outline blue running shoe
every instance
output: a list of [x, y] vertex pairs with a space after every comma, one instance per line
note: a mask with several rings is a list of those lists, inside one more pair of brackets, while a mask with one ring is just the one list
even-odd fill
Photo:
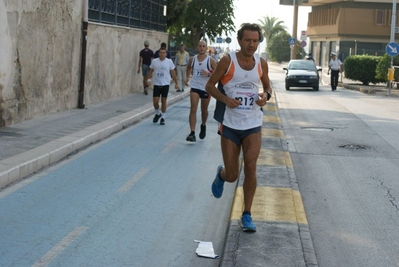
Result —
[[220, 176], [220, 173], [223, 168], [224, 168], [221, 164], [217, 169], [217, 173], [215, 178], [212, 184], [212, 191], [213, 195], [215, 198], [219, 198], [222, 196], [224, 183], [225, 181], [222, 180]]
[[256, 232], [256, 226], [253, 224], [252, 219], [250, 214], [246, 213], [244, 215], [243, 213], [241, 220], [242, 224], [242, 228], [244, 232]]

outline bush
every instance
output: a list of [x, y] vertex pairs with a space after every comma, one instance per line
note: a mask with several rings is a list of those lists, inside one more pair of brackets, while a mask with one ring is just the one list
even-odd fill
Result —
[[344, 63], [345, 69], [345, 77], [352, 80], [362, 82], [363, 85], [367, 85], [370, 83], [376, 84], [385, 81], [382, 79], [376, 77], [376, 72], [377, 66], [379, 62], [382, 57], [380, 56], [358, 55], [350, 56], [346, 58]]
[[[392, 67], [391, 66], [391, 56], [390, 56], [387, 54], [385, 54], [378, 63], [376, 71], [376, 77], [386, 82], [389, 80], [387, 80], [388, 68]], [[399, 64], [399, 55], [398, 55], [393, 58], [393, 65], [398, 66]], [[399, 70], [395, 69], [394, 79], [395, 81], [399, 81]]]

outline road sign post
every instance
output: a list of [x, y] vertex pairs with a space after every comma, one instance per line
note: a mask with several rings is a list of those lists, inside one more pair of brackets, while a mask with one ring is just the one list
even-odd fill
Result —
[[393, 57], [399, 54], [399, 44], [395, 42], [391, 42], [386, 45], [386, 49], [385, 49], [387, 54], [392, 57]]

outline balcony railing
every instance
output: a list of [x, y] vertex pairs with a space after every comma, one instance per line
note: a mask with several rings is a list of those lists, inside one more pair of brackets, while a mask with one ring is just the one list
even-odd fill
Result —
[[106, 24], [110, 24], [128, 27], [152, 30], [166, 32], [166, 16], [165, 12], [167, 3], [167, 0], [89, 0], [89, 21], [97, 22]]

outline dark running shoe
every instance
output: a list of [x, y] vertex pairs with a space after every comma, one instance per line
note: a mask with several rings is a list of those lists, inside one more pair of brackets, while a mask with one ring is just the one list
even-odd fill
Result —
[[223, 168], [223, 167], [221, 164], [217, 169], [217, 173], [215, 178], [212, 184], [212, 191], [213, 195], [215, 198], [219, 198], [222, 196], [224, 183], [225, 181], [222, 180], [220, 176], [220, 173]]
[[206, 125], [202, 125], [201, 123], [201, 127], [200, 125], [201, 129], [199, 134], [199, 138], [201, 139], [204, 139], [206, 135]]
[[165, 121], [164, 118], [161, 118], [160, 123], [160, 125], [165, 125]]
[[153, 123], [157, 123], [160, 118], [161, 118], [161, 114], [156, 114], [153, 119]]
[[186, 140], [187, 141], [192, 142], [196, 142], [196, 139], [195, 134], [190, 133], [187, 137]]

